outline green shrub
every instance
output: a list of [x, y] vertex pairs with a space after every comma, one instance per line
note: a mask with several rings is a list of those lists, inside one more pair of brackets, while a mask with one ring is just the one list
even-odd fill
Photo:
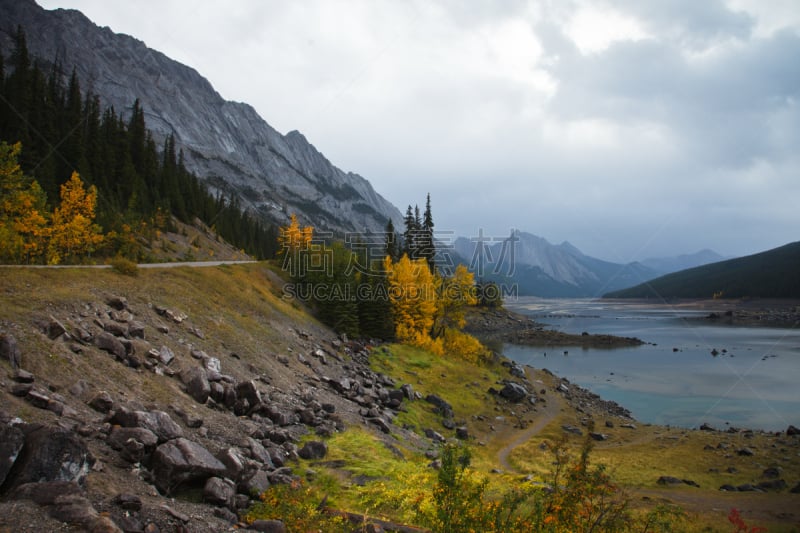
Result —
[[121, 274], [134, 277], [138, 275], [138, 265], [134, 262], [126, 258], [119, 256], [117, 256], [110, 260], [110, 264], [113, 270]]

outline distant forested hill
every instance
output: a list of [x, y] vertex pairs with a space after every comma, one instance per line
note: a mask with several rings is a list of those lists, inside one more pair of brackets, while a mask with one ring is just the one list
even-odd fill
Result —
[[757, 298], [800, 298], [800, 241], [777, 248], [748, 256], [715, 263], [685, 270], [660, 277], [634, 287], [605, 294], [604, 298], [709, 298], [713, 297], [734, 298], [750, 297]]

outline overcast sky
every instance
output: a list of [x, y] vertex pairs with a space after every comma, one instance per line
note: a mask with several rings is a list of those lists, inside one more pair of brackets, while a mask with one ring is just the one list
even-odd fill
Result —
[[724, 255], [745, 255], [800, 240], [800, 0], [623, 0], [611, 1], [307, 0], [275, 1], [141, 0], [125, 2], [102, 0], [38, 0], [42, 6], [78, 8], [97, 24], [137, 37], [153, 48], [200, 71], [225, 99], [248, 102], [282, 134], [297, 129], [338, 167], [360, 174], [403, 211], [408, 204], [423, 204], [430, 191], [436, 228], [465, 236], [505, 236], [512, 227], [536, 234], [556, 243], [567, 240], [587, 254], [617, 262], [712, 249]]

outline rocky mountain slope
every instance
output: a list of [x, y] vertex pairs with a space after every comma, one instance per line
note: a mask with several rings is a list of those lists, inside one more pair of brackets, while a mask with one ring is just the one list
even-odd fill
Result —
[[327, 450], [322, 438], [358, 424], [371, 429], [389, 445], [406, 449], [427, 446], [422, 438], [392, 423], [402, 403], [419, 399], [411, 387], [370, 369], [367, 349], [359, 343], [343, 341], [279, 296], [282, 281], [262, 264], [196, 269], [146, 270], [133, 279], [108, 270], [5, 269], [0, 284], [4, 302], [0, 324], [0, 531], [57, 531], [67, 522], [89, 531], [166, 531], [217, 532], [232, 530], [253, 494], [275, 484], [297, 480], [297, 457], [323, 457]]
[[44, 10], [32, 0], [0, 0], [0, 47], [6, 55], [13, 49], [11, 37], [19, 25], [24, 29], [31, 54], [47, 62], [59, 61], [69, 74], [74, 65], [81, 80], [108, 105], [112, 105], [125, 117], [138, 97], [144, 110], [147, 125], [159, 143], [169, 134], [175, 135], [177, 147], [184, 150], [187, 166], [216, 191], [239, 196], [243, 205], [269, 220], [284, 224], [292, 212], [319, 229], [334, 231], [382, 231], [390, 217], [398, 228], [403, 218], [397, 208], [377, 193], [365, 178], [336, 167], [297, 130], [282, 136], [266, 122], [248, 104], [225, 101], [198, 72], [169, 58], [132, 37], [99, 27], [76, 10]]
[[460, 237], [454, 244], [456, 253], [461, 257], [470, 258], [469, 262], [477, 276], [509, 286], [516, 286], [519, 295], [547, 297], [587, 297], [598, 296], [605, 292], [632, 286], [658, 275], [655, 271], [639, 263], [617, 264], [587, 256], [567, 241], [555, 246], [543, 238], [526, 232], [515, 231], [512, 237], [501, 242], [484, 243], [483, 262], [481, 267], [478, 243]]

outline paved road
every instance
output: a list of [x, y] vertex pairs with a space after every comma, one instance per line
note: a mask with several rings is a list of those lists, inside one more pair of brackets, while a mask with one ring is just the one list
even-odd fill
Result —
[[[199, 267], [209, 267], [233, 264], [242, 264], [255, 263], [258, 261], [250, 260], [245, 261], [213, 261], [203, 262], [199, 261], [193, 262], [180, 262], [154, 263], [136, 264], [140, 268], [163, 268], [186, 267], [196, 268]], [[8, 265], [0, 264], [0, 267], [15, 268], [93, 268], [101, 269], [106, 268], [111, 268], [111, 265], [19, 265]]]

